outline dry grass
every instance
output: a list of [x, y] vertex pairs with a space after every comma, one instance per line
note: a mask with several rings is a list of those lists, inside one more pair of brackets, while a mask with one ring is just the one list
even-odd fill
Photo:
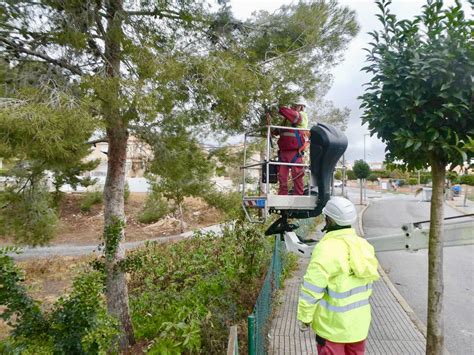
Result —
[[[54, 303], [62, 296], [66, 295], [69, 291], [72, 285], [72, 281], [80, 272], [85, 264], [93, 259], [93, 256], [77, 257], [64, 257], [56, 256], [54, 257], [17, 262], [17, 265], [23, 270], [25, 277], [24, 283], [28, 290], [29, 295], [34, 299], [40, 301], [42, 309], [46, 310], [50, 310]], [[10, 331], [10, 327], [2, 320], [0, 320], [0, 339], [7, 337]]]

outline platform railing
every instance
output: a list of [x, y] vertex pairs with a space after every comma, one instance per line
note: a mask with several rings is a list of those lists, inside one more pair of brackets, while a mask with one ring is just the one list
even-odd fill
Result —
[[[270, 182], [270, 165], [293, 167], [291, 166], [303, 167], [304, 174], [309, 174], [309, 182], [312, 179], [310, 165], [302, 163], [290, 163], [275, 161], [271, 161], [272, 149], [272, 130], [277, 129], [281, 129], [295, 131], [309, 132], [309, 129], [276, 125], [266, 125], [268, 126], [263, 126], [246, 133], [244, 137], [244, 161], [241, 167], [243, 171], [242, 188], [242, 196], [244, 200], [252, 197], [247, 195], [247, 184], [248, 170], [260, 170], [259, 178], [259, 182], [262, 177], [263, 168], [265, 171], [266, 180], [263, 186], [263, 192], [261, 189], [262, 185], [259, 183], [258, 191], [260, 196], [265, 198], [271, 193]], [[247, 164], [247, 158], [248, 138], [250, 137], [265, 138], [260, 135], [265, 128], [267, 133], [265, 155], [264, 160], [256, 163]], [[266, 204], [263, 208], [263, 217], [261, 220], [255, 221], [251, 218], [248, 219], [252, 222], [264, 223], [265, 222], [269, 212], [268, 206]], [[242, 204], [246, 215], [249, 217], [249, 213], [246, 209], [245, 203]], [[310, 187], [308, 190], [308, 196], [312, 192]]]

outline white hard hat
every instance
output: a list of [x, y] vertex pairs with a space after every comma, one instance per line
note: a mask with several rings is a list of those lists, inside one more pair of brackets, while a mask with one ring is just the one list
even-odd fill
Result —
[[298, 96], [294, 103], [294, 105], [308, 106], [307, 105], [307, 103], [304, 97], [302, 96]]
[[355, 222], [357, 218], [357, 213], [355, 207], [353, 203], [347, 199], [342, 197], [334, 197], [329, 200], [325, 206], [322, 211], [324, 215], [332, 219], [337, 225], [342, 226], [348, 226]]

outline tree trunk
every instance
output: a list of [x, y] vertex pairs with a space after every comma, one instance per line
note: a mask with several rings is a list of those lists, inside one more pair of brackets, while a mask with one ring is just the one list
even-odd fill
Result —
[[125, 253], [119, 244], [124, 240], [125, 234], [124, 190], [126, 157], [128, 133], [126, 121], [121, 117], [119, 108], [120, 72], [121, 53], [120, 40], [122, 36], [122, 10], [123, 0], [109, 0], [107, 4], [107, 31], [105, 41], [105, 75], [108, 86], [107, 96], [103, 101], [103, 113], [106, 123], [106, 130], [109, 144], [108, 149], [108, 167], [106, 180], [104, 188], [104, 232], [105, 250], [106, 288], [107, 307], [110, 314], [119, 320], [121, 327], [121, 335], [119, 339], [119, 345], [122, 350], [135, 343], [134, 335], [129, 311], [128, 298], [128, 291], [125, 274], [120, 267], [120, 261], [124, 259]]
[[180, 217], [180, 229], [181, 233], [184, 233], [184, 216], [182, 206], [182, 202], [179, 202], [178, 205]]
[[360, 183], [360, 205], [364, 204], [363, 203], [363, 179], [361, 178], [359, 179]]
[[430, 161], [432, 170], [433, 182], [430, 216], [429, 248], [428, 271], [428, 318], [427, 331], [426, 354], [435, 355], [442, 355], [444, 346], [443, 311], [443, 292], [444, 288], [443, 279], [443, 235], [444, 213], [444, 197], [445, 171], [446, 165], [436, 160], [436, 157], [431, 157]]

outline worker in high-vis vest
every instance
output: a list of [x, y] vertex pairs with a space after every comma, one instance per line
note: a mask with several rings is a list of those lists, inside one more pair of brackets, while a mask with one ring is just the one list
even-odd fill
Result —
[[[286, 129], [280, 129], [278, 133], [280, 137], [278, 140], [279, 154], [278, 152], [279, 162], [283, 163], [302, 164], [304, 151], [308, 144], [306, 132], [290, 128], [308, 128], [308, 117], [304, 110], [306, 106], [306, 102], [303, 97], [299, 97], [295, 102], [291, 108], [285, 107], [280, 107], [279, 113], [285, 118], [281, 125], [289, 127]], [[293, 195], [303, 195], [304, 189], [304, 166], [299, 166], [278, 165], [279, 195], [288, 195], [288, 175], [291, 170], [293, 186]]]
[[326, 233], [314, 249], [300, 291], [297, 316], [301, 330], [305, 332], [310, 326], [316, 334], [317, 347], [319, 355], [365, 354], [365, 341], [367, 337], [371, 321], [371, 307], [369, 303], [369, 299], [372, 293], [372, 283], [380, 277], [377, 271], [378, 262], [375, 256], [374, 249], [366, 240], [358, 236], [351, 226], [356, 220], [357, 216], [356, 210], [352, 202], [342, 197], [333, 197], [326, 205], [323, 210], [326, 220]]

